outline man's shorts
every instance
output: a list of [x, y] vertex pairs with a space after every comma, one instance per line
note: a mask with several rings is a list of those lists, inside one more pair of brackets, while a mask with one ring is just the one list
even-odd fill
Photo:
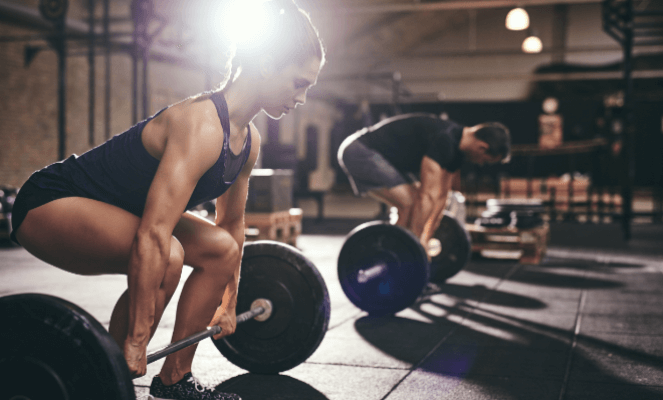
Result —
[[357, 196], [366, 196], [367, 192], [373, 190], [383, 188], [389, 188], [404, 184], [409, 184], [415, 182], [414, 178], [408, 174], [401, 173], [387, 160], [378, 152], [366, 146], [357, 139], [366, 132], [366, 128], [351, 135], [342, 142], [338, 152], [338, 161], [340, 166], [348, 177], [354, 193]]

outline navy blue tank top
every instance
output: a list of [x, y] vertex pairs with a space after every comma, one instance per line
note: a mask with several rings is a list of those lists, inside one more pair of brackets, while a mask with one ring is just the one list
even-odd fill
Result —
[[[76, 195], [101, 201], [117, 206], [142, 218], [148, 191], [160, 161], [149, 154], [142, 143], [141, 134], [146, 124], [166, 109], [163, 109], [152, 117], [140, 122], [121, 134], [79, 156], [73, 155], [65, 160], [52, 164], [32, 175], [31, 180], [39, 186], [45, 188], [72, 192]], [[237, 155], [233, 154], [229, 145], [230, 124], [227, 105], [222, 92], [215, 92], [210, 97], [216, 108], [224, 133], [224, 142], [220, 156], [214, 165], [203, 174], [196, 186], [186, 207], [189, 210], [202, 203], [219, 197], [233, 184], [249, 156], [251, 148], [251, 135], [250, 126], [241, 152]]]

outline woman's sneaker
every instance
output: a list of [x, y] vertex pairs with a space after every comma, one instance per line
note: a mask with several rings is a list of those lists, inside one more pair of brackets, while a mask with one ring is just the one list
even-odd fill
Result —
[[234, 394], [219, 392], [212, 388], [208, 388], [202, 385], [190, 372], [184, 375], [183, 379], [173, 385], [169, 386], [164, 385], [159, 376], [155, 376], [150, 387], [150, 394], [157, 400], [242, 400], [239, 396]]

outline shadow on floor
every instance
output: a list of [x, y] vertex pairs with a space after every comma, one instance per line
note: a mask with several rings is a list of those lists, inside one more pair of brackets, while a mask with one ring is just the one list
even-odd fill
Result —
[[[518, 270], [509, 276], [507, 280], [512, 281], [540, 286], [579, 289], [606, 289], [623, 287], [623, 284], [612, 280], [585, 277], [559, 270], [555, 271], [547, 271], [540, 268], [546, 264], [536, 265], [536, 269], [530, 269], [531, 267], [524, 265], [519, 266]], [[464, 267], [464, 271], [491, 277], [502, 278], [504, 275], [504, 269], [499, 267], [506, 263], [500, 262], [481, 261], [483, 262], [470, 262]], [[586, 261], [585, 268], [582, 267], [582, 262], [574, 262], [571, 268], [586, 269], [591, 269], [591, 265], [596, 263]], [[567, 263], [559, 263], [555, 267], [568, 268]]]
[[[468, 305], [460, 298], [457, 306], [451, 307], [428, 301], [419, 302], [411, 308], [432, 323], [427, 323], [411, 319], [396, 317], [365, 317], [355, 321], [355, 328], [362, 337], [378, 349], [396, 358], [412, 364], [415, 371], [423, 371], [440, 398], [456, 398], [461, 393], [466, 393], [462, 398], [474, 398], [467, 395], [469, 387], [482, 393], [482, 398], [537, 399], [559, 399], [563, 390], [565, 399], [621, 399], [626, 392], [629, 398], [648, 399], [661, 399], [661, 394], [657, 388], [637, 385], [638, 375], [630, 381], [625, 378], [611, 375], [580, 351], [575, 351], [569, 368], [570, 349], [573, 337], [572, 332], [500, 313], [476, 309]], [[661, 358], [586, 336], [580, 336], [579, 340], [591, 342], [592, 346], [645, 365], [660, 372], [663, 371], [663, 362]], [[602, 393], [588, 393], [587, 386], [598, 388]], [[431, 314], [431, 306], [444, 312]], [[614, 385], [618, 388], [611, 394], [609, 389]], [[407, 388], [408, 379], [400, 383]], [[566, 381], [567, 369], [572, 372]]]
[[249, 373], [232, 378], [218, 385], [215, 389], [222, 392], [229, 392], [238, 394], [244, 400], [299, 400], [303, 399], [312, 400], [329, 400], [323, 394], [309, 385], [294, 378], [283, 375], [262, 375]]
[[494, 305], [501, 306], [506, 306], [514, 308], [531, 309], [542, 309], [547, 307], [547, 304], [537, 299], [516, 294], [493, 290], [483, 285], [479, 285], [467, 286], [450, 283], [446, 283], [438, 287], [429, 287], [423, 298], [429, 298], [433, 296], [442, 294], [466, 300], [480, 301]]
[[621, 269], [628, 270], [634, 270], [646, 268], [646, 265], [635, 263], [631, 264], [611, 262], [599, 262], [583, 260], [564, 259], [551, 257], [546, 257], [542, 263], [537, 266], [541, 268], [567, 268], [592, 271], [603, 271], [607, 272]]

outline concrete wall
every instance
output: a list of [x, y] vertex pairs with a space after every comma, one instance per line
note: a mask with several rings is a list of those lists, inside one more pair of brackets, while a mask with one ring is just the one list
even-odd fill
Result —
[[[298, 160], [306, 159], [307, 149], [306, 131], [310, 127], [315, 127], [318, 133], [318, 147], [314, 150], [317, 155], [317, 168], [309, 174], [308, 186], [309, 190], [321, 191], [330, 190], [336, 179], [335, 172], [332, 167], [332, 162], [330, 153], [331, 143], [331, 132], [334, 125], [342, 116], [336, 108], [323, 101], [311, 99], [304, 106], [300, 105], [291, 113], [282, 117], [279, 121], [279, 128], [278, 141], [283, 145], [294, 146], [296, 150], [296, 156]], [[267, 130], [267, 116], [263, 113], [255, 118], [254, 122], [259, 131], [263, 134], [263, 148], [272, 145], [273, 139], [264, 134]]]
[[[35, 171], [58, 160], [58, 150], [57, 57], [55, 52], [49, 49], [40, 52], [28, 66], [24, 65], [24, 50], [26, 45], [48, 45], [45, 41], [38, 40], [29, 42], [0, 42], [0, 185], [19, 186]], [[96, 57], [96, 84], [95, 127], [93, 144], [89, 144], [89, 99], [88, 78], [89, 70], [87, 56], [83, 53], [67, 57], [66, 144], [65, 154], [80, 154], [105, 141], [104, 116], [104, 56]], [[149, 81], [151, 92], [150, 109], [147, 114], [152, 114], [161, 108], [206, 89], [204, 73], [180, 68], [152, 61], [149, 71]], [[126, 53], [114, 53], [111, 58], [111, 78], [110, 135], [121, 133], [132, 125], [132, 105], [131, 58]], [[87, 18], [86, 0], [71, 0], [67, 17], [83, 20]], [[39, 33], [8, 24], [0, 24], [0, 36], [12, 36], [31, 35]], [[112, 2], [111, 16], [129, 16], [129, 0]], [[13, 2], [19, 5], [36, 9], [38, 2], [34, 0]], [[101, 2], [98, 2], [97, 13], [101, 17]], [[139, 110], [139, 120], [143, 114]]]

